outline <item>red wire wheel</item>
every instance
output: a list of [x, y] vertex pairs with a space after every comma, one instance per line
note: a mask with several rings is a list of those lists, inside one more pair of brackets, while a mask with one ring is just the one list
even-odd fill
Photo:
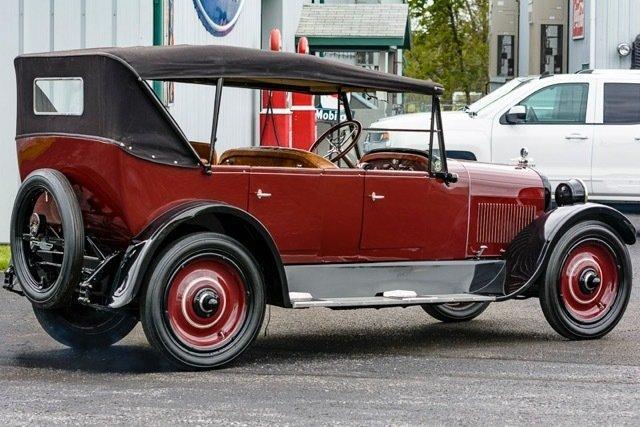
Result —
[[230, 262], [213, 256], [206, 256], [187, 261], [173, 277], [167, 290], [166, 313], [171, 330], [177, 339], [190, 348], [199, 351], [212, 351], [223, 347], [237, 335], [247, 316], [247, 303], [245, 283], [237, 268]]
[[603, 242], [595, 240], [589, 240], [578, 244], [568, 253], [562, 267], [560, 279], [560, 296], [565, 308], [570, 316], [581, 323], [595, 323], [607, 314], [615, 302], [619, 287], [618, 263], [611, 248]]

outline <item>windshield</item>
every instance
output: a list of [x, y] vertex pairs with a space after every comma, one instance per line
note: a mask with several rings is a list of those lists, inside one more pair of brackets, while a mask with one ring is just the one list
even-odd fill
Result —
[[536, 78], [534, 77], [519, 77], [521, 78], [516, 78], [506, 83], [475, 102], [466, 108], [466, 111], [473, 112], [477, 112], [484, 108], [485, 108], [504, 96], [530, 82]]

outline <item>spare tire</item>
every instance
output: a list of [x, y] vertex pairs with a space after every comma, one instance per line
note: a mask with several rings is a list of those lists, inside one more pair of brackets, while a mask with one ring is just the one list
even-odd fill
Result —
[[12, 254], [12, 262], [17, 280], [28, 299], [36, 306], [42, 308], [60, 307], [69, 303], [76, 287], [81, 279], [84, 249], [84, 231], [81, 210], [75, 194], [69, 181], [62, 173], [51, 169], [41, 169], [33, 172], [26, 178], [19, 189], [12, 212], [10, 241]]

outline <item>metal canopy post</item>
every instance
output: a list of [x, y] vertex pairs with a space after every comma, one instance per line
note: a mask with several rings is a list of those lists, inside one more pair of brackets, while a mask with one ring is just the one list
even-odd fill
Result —
[[[444, 140], [444, 134], [443, 130], [441, 110], [439, 97], [433, 94], [433, 100], [434, 98], [436, 108], [435, 113], [436, 117], [435, 118], [437, 130], [438, 139], [438, 143], [441, 159], [441, 172], [447, 173], [448, 171]], [[433, 137], [433, 128], [431, 134]], [[432, 119], [434, 113], [432, 111]]]
[[217, 131], [218, 125], [222, 91], [224, 80], [223, 78], [219, 78], [216, 83], [216, 88], [214, 108], [212, 124], [212, 128], [210, 140], [210, 148], [208, 160], [208, 164], [206, 166], [206, 170], [208, 174], [211, 174], [211, 170], [213, 158], [215, 151], [215, 145], [217, 141]]
[[[353, 121], [353, 115], [349, 102], [347, 94], [344, 92], [340, 92], [340, 99], [341, 99], [344, 106], [345, 113], [347, 120], [352, 121]], [[360, 159], [362, 156], [360, 149], [359, 144], [355, 144], [355, 151], [357, 159]]]
[[344, 92], [340, 92], [340, 100], [341, 100], [344, 107], [345, 113], [347, 120], [353, 120], [353, 117], [351, 109], [348, 100], [347, 94]]
[[437, 106], [437, 100], [436, 102], [437, 96], [432, 94], [432, 98], [431, 113], [430, 120], [429, 153], [429, 169], [433, 172], [433, 142], [435, 130], [434, 131], [435, 119], [435, 113]]

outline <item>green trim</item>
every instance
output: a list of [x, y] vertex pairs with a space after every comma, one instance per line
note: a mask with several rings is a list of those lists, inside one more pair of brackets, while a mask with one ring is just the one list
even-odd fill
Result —
[[[365, 49], [388, 50], [392, 48], [409, 48], [405, 45], [406, 39], [403, 37], [312, 37], [307, 37], [310, 46], [312, 50], [324, 50], [337, 49], [341, 50], [354, 49]], [[296, 44], [300, 37], [296, 35]]]
[[[153, 0], [153, 46], [160, 46], [164, 44], [164, 0]], [[160, 100], [164, 99], [164, 86], [162, 82], [158, 81], [153, 81], [153, 89]]]

